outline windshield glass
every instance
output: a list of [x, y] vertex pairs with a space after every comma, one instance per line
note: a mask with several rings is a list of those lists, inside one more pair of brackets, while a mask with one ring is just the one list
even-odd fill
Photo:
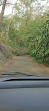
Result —
[[0, 77], [3, 76], [21, 76], [49, 76], [49, 0], [0, 0]]

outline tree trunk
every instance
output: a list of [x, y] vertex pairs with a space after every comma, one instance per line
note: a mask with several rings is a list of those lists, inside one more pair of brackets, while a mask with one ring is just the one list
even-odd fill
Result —
[[[11, 18], [10, 21], [9, 21], [7, 30], [6, 37], [7, 35], [6, 40], [7, 42], [8, 38], [8, 35], [11, 22]], [[12, 9], [12, 17], [13, 15], [13, 7]]]
[[0, 17], [0, 36], [1, 34], [1, 28], [3, 17], [5, 8], [6, 2], [8, 0], [4, 0], [3, 3], [2, 9]]

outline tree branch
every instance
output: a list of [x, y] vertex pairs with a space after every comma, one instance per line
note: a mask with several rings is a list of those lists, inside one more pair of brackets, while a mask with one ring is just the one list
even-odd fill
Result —
[[[13, 3], [6, 3], [6, 5], [16, 5], [20, 3], [11, 4]], [[1, 7], [3, 4], [0, 4]]]

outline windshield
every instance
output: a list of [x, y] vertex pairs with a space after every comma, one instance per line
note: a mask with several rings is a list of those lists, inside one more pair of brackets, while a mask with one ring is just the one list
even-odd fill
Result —
[[49, 76], [49, 0], [0, 0], [0, 77], [7, 76], [25, 76]]

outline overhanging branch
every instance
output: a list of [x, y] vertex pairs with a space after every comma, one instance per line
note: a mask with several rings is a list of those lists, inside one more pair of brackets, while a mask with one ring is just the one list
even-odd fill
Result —
[[[6, 5], [16, 5], [21, 3], [16, 3], [14, 4], [10, 3], [6, 3]], [[4, 5], [2, 4], [4, 3], [0, 4], [0, 6]]]

